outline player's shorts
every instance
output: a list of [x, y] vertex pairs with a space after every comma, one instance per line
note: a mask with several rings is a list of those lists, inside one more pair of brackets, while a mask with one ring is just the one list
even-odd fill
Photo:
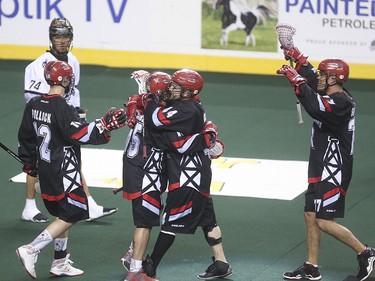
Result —
[[72, 223], [87, 219], [89, 218], [88, 204], [87, 197], [84, 191], [83, 186], [72, 191], [59, 201], [49, 201], [46, 199], [43, 200], [46, 208], [51, 215], [57, 217], [66, 222]]
[[308, 184], [308, 189], [305, 194], [305, 212], [316, 212], [316, 218], [326, 219], [343, 218], [345, 210], [345, 199], [346, 191], [340, 187], [336, 186], [332, 183], [321, 181], [322, 182], [312, 183]]
[[140, 159], [141, 156], [133, 159], [129, 158], [124, 154], [123, 157], [123, 196], [125, 199], [132, 200], [139, 197], [143, 194], [155, 191], [159, 191], [159, 193], [163, 193], [166, 189], [167, 181], [164, 165], [163, 156], [162, 152], [158, 151], [149, 151], [147, 160]]
[[211, 197], [207, 197], [198, 192], [194, 189], [187, 187], [182, 187], [168, 192], [166, 203], [166, 205], [163, 216], [161, 230], [167, 231], [175, 233], [194, 234], [198, 226], [202, 227], [207, 226], [212, 226], [217, 224], [212, 198]]
[[135, 226], [142, 227], [151, 228], [155, 226], [160, 226], [160, 217], [163, 206], [162, 205], [162, 201], [161, 194], [157, 191], [147, 193], [142, 195], [142, 196], [132, 200], [132, 204], [133, 220]]

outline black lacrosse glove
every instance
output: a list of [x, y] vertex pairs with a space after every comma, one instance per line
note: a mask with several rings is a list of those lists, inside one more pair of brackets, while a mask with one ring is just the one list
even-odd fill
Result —
[[35, 166], [25, 165], [23, 167], [23, 172], [24, 172], [30, 176], [33, 177], [37, 178], [39, 173], [38, 170], [39, 169]]

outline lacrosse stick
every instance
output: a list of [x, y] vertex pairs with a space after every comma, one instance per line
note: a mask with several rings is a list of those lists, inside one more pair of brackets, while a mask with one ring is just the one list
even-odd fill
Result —
[[[146, 82], [150, 75], [151, 74], [147, 71], [143, 70], [136, 70], [138, 71], [134, 71], [131, 75], [131, 79], [133, 79], [137, 82], [138, 86], [138, 92], [141, 96], [141, 94], [146, 94], [147, 92]], [[143, 145], [143, 158], [146, 159], [147, 157], [147, 149], [145, 141], [145, 127], [144, 122], [142, 127]]]
[[[296, 32], [295, 28], [287, 24], [277, 24], [275, 28], [276, 32], [278, 36], [278, 39], [282, 49], [290, 49], [294, 48], [293, 36], [294, 36]], [[298, 123], [301, 124], [304, 122], [302, 116], [302, 112], [300, 102], [297, 97], [296, 99], [296, 106], [298, 119]], [[289, 62], [291, 67], [293, 67], [293, 62], [291, 58], [290, 57]]]
[[0, 143], [0, 147], [13, 157], [15, 159], [22, 164], [25, 165], [25, 163], [21, 160], [17, 154], [16, 154], [2, 143]]
[[143, 94], [147, 93], [146, 85], [146, 81], [150, 75], [151, 74], [147, 71], [143, 70], [139, 70], [132, 72], [132, 73], [130, 78], [135, 80], [137, 82], [138, 86], [138, 92], [139, 94]]

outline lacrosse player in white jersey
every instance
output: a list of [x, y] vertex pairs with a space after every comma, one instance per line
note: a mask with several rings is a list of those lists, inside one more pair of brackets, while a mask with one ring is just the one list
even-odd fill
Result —
[[[49, 92], [50, 87], [45, 80], [44, 75], [44, 68], [47, 62], [58, 60], [68, 62], [72, 67], [74, 74], [74, 90], [68, 101], [70, 105], [76, 108], [82, 120], [86, 118], [86, 111], [80, 107], [80, 93], [77, 87], [80, 77], [80, 65], [76, 57], [70, 51], [72, 47], [73, 37], [73, 28], [70, 22], [64, 18], [54, 18], [51, 23], [49, 29], [50, 49], [44, 53], [26, 67], [24, 81], [24, 93], [26, 104], [33, 98]], [[40, 212], [36, 205], [35, 199], [36, 191], [39, 185], [37, 178], [27, 175], [26, 182], [26, 201], [24, 209], [22, 213], [22, 219], [26, 221], [37, 222], [46, 222], [50, 220]], [[84, 178], [82, 178], [84, 189], [88, 198], [89, 206], [89, 217], [88, 221], [92, 221], [102, 217], [110, 215], [116, 212], [118, 208], [108, 208], [98, 205], [90, 194]]]

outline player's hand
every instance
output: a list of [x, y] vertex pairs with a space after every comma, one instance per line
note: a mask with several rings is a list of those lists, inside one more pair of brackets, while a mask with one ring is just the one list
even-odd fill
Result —
[[134, 127], [137, 122], [137, 118], [135, 118], [139, 115], [143, 115], [142, 95], [134, 95], [129, 97], [127, 102], [123, 104], [126, 108], [126, 112], [127, 122], [129, 128], [134, 128]]
[[202, 134], [209, 134], [210, 138], [211, 147], [212, 146], [213, 146], [216, 140], [218, 133], [218, 129], [216, 124], [215, 124], [211, 121], [207, 121], [205, 124], [204, 128], [201, 133]]
[[35, 178], [38, 177], [39, 171], [38, 173], [38, 168], [36, 166], [24, 165], [23, 168], [23, 172], [24, 172], [30, 176]]
[[209, 154], [212, 159], [216, 159], [218, 158], [223, 154], [224, 150], [224, 144], [221, 140], [217, 139], [213, 147], [209, 150]]
[[306, 79], [304, 78], [300, 75], [298, 73], [294, 68], [288, 65], [284, 65], [279, 69], [278, 69], [276, 73], [285, 75], [292, 85], [292, 86], [297, 87], [301, 85], [306, 83]]
[[308, 63], [308, 56], [300, 52], [298, 48], [296, 47], [292, 47], [294, 48], [288, 49], [284, 48], [283, 50], [285, 59], [287, 60], [291, 60], [291, 59], [298, 64], [300, 65], [298, 66], [306, 66]]
[[115, 130], [125, 125], [126, 123], [126, 115], [124, 110], [122, 109], [116, 110], [116, 108], [112, 106], [100, 120], [101, 123], [105, 129], [105, 130], [110, 131]]
[[142, 104], [144, 108], [146, 108], [149, 102], [153, 101], [157, 103], [159, 103], [159, 97], [155, 94], [151, 93], [147, 93], [147, 94], [142, 95]]

